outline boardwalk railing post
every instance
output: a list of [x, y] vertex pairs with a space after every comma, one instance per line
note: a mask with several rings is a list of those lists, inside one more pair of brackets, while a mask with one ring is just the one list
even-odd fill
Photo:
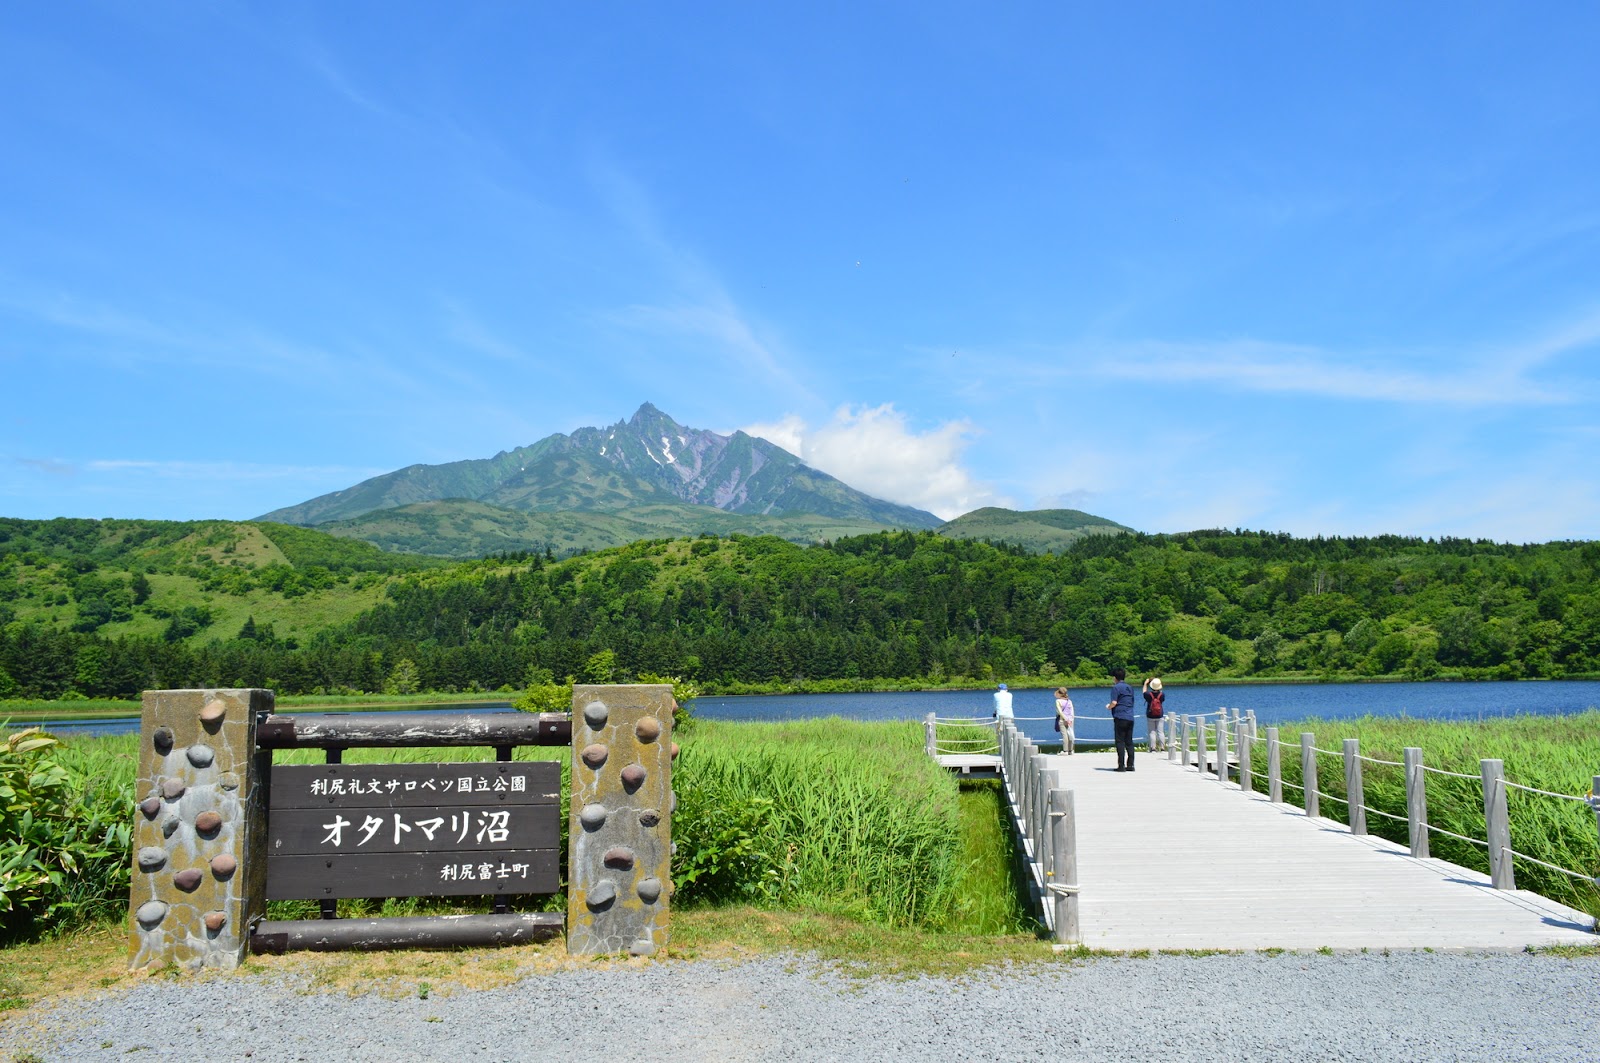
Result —
[[1282, 784], [1280, 746], [1277, 727], [1268, 727], [1267, 732], [1268, 786], [1269, 800], [1275, 803], [1282, 803]]
[[1056, 788], [1050, 792], [1049, 797], [1052, 826], [1053, 883], [1057, 888], [1051, 891], [1054, 899], [1054, 934], [1056, 942], [1068, 944], [1080, 941], [1078, 886], [1075, 834], [1075, 807], [1073, 791]]
[[1197, 767], [1201, 774], [1206, 773], [1207, 765], [1206, 723], [1204, 717], [1196, 717]]
[[1219, 717], [1216, 730], [1217, 759], [1216, 764], [1216, 778], [1221, 782], [1226, 782], [1229, 776], [1228, 769], [1229, 744], [1228, 737], [1228, 722], [1225, 716]]
[[1023, 744], [1020, 768], [1022, 783], [1022, 796], [1021, 809], [1028, 839], [1033, 849], [1033, 855], [1037, 857], [1037, 826], [1034, 813], [1034, 793], [1036, 789], [1036, 780], [1032, 769], [1033, 759], [1037, 751], [1030, 740]]
[[1249, 710], [1246, 717], [1250, 735], [1252, 741], [1259, 740], [1259, 732], [1257, 718], [1254, 710]]
[[1164, 743], [1166, 747], [1167, 758], [1170, 762], [1177, 761], [1178, 755], [1175, 740], [1177, 728], [1177, 719], [1175, 715], [1167, 714], [1163, 720], [1164, 732]]
[[1241, 721], [1238, 728], [1239, 776], [1241, 789], [1246, 792], [1253, 792], [1253, 736], [1247, 721]]
[[1037, 752], [1036, 746], [1029, 759], [1030, 793], [1029, 807], [1030, 815], [1030, 831], [1033, 842], [1033, 856], [1038, 869], [1039, 877], [1042, 883], [1049, 865], [1044, 862], [1044, 829], [1045, 817], [1044, 806], [1045, 756]]
[[1317, 765], [1314, 747], [1314, 733], [1304, 732], [1300, 734], [1301, 744], [1301, 765], [1305, 812], [1308, 817], [1316, 817], [1320, 816], [1317, 777]]
[[1484, 759], [1479, 762], [1484, 795], [1487, 841], [1489, 850], [1491, 885], [1496, 889], [1515, 890], [1513, 860], [1510, 850], [1509, 823], [1503, 761], [1496, 759]]
[[1359, 740], [1353, 738], [1343, 740], [1343, 754], [1348, 815], [1347, 820], [1352, 834], [1361, 835], [1367, 834], [1362, 767], [1359, 754]]
[[924, 722], [925, 732], [925, 751], [930, 758], [937, 758], [936, 717], [933, 712], [926, 714]]
[[1048, 886], [1053, 879], [1053, 833], [1049, 816], [1049, 792], [1060, 787], [1059, 773], [1048, 766], [1049, 758], [1041, 754], [1040, 784], [1037, 801], [1039, 812], [1039, 871], [1041, 883], [1045, 886], [1045, 893], [1041, 898], [1041, 907], [1047, 909], [1045, 913], [1050, 921], [1048, 925], [1053, 929], [1053, 913]]
[[1185, 715], [1180, 718], [1180, 737], [1181, 751], [1180, 763], [1182, 767], [1188, 767], [1190, 759], [1190, 747], [1192, 722], [1192, 716]]
[[1403, 752], [1407, 804], [1410, 850], [1412, 857], [1425, 858], [1429, 857], [1429, 839], [1427, 827], [1427, 809], [1425, 789], [1425, 774], [1422, 763], [1422, 750], [1418, 747], [1406, 747]]
[[1597, 833], [1600, 833], [1600, 775], [1592, 776], [1592, 783], [1590, 797], [1591, 806], [1595, 812], [1596, 820]]

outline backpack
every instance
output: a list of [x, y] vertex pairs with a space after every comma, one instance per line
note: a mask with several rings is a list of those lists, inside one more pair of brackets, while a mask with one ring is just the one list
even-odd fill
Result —
[[1164, 691], [1153, 691], [1152, 698], [1147, 708], [1147, 718], [1158, 719], [1162, 717], [1164, 712]]

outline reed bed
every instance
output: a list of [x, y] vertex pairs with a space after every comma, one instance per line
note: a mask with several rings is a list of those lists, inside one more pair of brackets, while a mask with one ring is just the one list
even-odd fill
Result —
[[[1302, 781], [1298, 747], [1298, 734], [1311, 731], [1320, 750], [1340, 750], [1343, 738], [1358, 738], [1362, 757], [1401, 762], [1405, 747], [1421, 748], [1424, 766], [1473, 776], [1465, 779], [1427, 772], [1426, 791], [1429, 824], [1466, 837], [1484, 839], [1486, 831], [1479, 760], [1501, 759], [1508, 782], [1578, 798], [1589, 795], [1594, 775], [1600, 774], [1600, 710], [1569, 716], [1514, 716], [1474, 722], [1432, 721], [1409, 718], [1370, 717], [1336, 720], [1311, 719], [1278, 725], [1286, 802], [1300, 803]], [[1600, 892], [1593, 880], [1600, 872], [1600, 836], [1594, 811], [1580, 802], [1533, 794], [1507, 787], [1512, 847], [1518, 852], [1590, 877], [1587, 883], [1518, 858], [1514, 864], [1518, 886], [1600, 917]], [[1370, 832], [1404, 844], [1407, 840], [1405, 779], [1401, 767], [1363, 762], [1364, 805], [1389, 815], [1367, 815]], [[1323, 793], [1321, 812], [1325, 817], [1348, 822], [1342, 757], [1318, 754], [1318, 790]], [[1433, 831], [1429, 835], [1432, 856], [1488, 873], [1486, 849]], [[1259, 779], [1265, 780], [1267, 748], [1257, 742], [1251, 761]]]
[[923, 752], [922, 726], [914, 722], [870, 723], [832, 719], [759, 724], [698, 722], [685, 740], [673, 782], [681, 802], [674, 834], [690, 843], [691, 853], [679, 842], [683, 866], [674, 870], [685, 903], [751, 902], [841, 912], [890, 926], [938, 927], [949, 921], [957, 896], [961, 849], [958, 784]]

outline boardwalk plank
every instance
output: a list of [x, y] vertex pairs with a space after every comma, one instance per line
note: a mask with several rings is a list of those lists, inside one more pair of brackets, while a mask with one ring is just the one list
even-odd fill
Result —
[[[1355, 836], [1340, 821], [1307, 818], [1297, 805], [1278, 804], [1157, 756], [1138, 756], [1134, 774], [1116, 774], [1110, 755], [1092, 752], [1051, 758], [1066, 787], [1075, 790], [1081, 918], [1084, 945], [1115, 950], [1144, 949], [1508, 949], [1561, 944], [1598, 944], [1591, 917], [1526, 891], [1493, 891], [1487, 875], [1434, 859], [1414, 860], [1405, 847], [1371, 835]], [[1324, 809], [1342, 815], [1344, 805], [1330, 802]]]

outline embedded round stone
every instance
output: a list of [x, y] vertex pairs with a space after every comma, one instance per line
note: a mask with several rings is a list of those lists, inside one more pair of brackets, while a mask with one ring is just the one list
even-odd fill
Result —
[[652, 877], [640, 881], [637, 887], [638, 895], [643, 902], [654, 904], [659, 898], [662, 891], [662, 885], [659, 879]]
[[163, 726], [157, 728], [152, 735], [152, 741], [156, 751], [162, 755], [169, 753], [173, 747], [175, 739], [173, 731], [167, 727]]
[[135, 918], [141, 926], [148, 929], [158, 925], [163, 919], [170, 907], [164, 902], [153, 900], [141, 905], [135, 912]]
[[591, 803], [584, 806], [579, 813], [579, 819], [582, 826], [589, 831], [597, 830], [604, 825], [608, 814], [607, 810], [603, 805], [596, 803]]
[[200, 723], [209, 731], [215, 731], [224, 719], [227, 709], [226, 705], [222, 700], [214, 699], [206, 703], [199, 715]]
[[652, 808], [648, 808], [641, 811], [639, 815], [639, 821], [642, 826], [649, 828], [655, 827], [660, 824], [661, 816], [659, 810]]
[[185, 892], [191, 892], [198, 888], [203, 880], [203, 875], [198, 869], [190, 868], [176, 873], [173, 878], [174, 885]]
[[585, 721], [591, 729], [598, 730], [606, 726], [609, 719], [609, 709], [603, 702], [592, 702], [583, 709], [583, 716]]
[[638, 939], [631, 944], [628, 949], [629, 954], [635, 956], [649, 956], [654, 955], [656, 948], [655, 943], [648, 939]]
[[608, 868], [616, 870], [630, 870], [635, 864], [635, 854], [632, 850], [624, 846], [618, 846], [607, 850], [603, 856], [603, 863]]
[[163, 821], [161, 829], [164, 837], [170, 838], [177, 830], [181, 823], [180, 819], [175, 815], [170, 815]]
[[182, 780], [175, 778], [169, 778], [162, 783], [161, 790], [163, 796], [168, 800], [177, 800], [186, 792], [186, 785]]
[[216, 757], [214, 751], [211, 747], [201, 744], [196, 744], [188, 748], [186, 756], [191, 765], [197, 768], [205, 768], [210, 766]]
[[158, 870], [165, 865], [167, 858], [167, 852], [159, 847], [150, 846], [139, 849], [137, 856], [137, 864], [141, 871], [150, 872]]
[[641, 742], [652, 742], [660, 736], [662, 729], [660, 722], [654, 717], [647, 716], [642, 718], [635, 724], [635, 733]]
[[596, 743], [585, 747], [581, 753], [581, 757], [585, 764], [591, 768], [598, 768], [605, 763], [610, 752], [605, 745]]
[[153, 796], [141, 802], [138, 807], [148, 819], [154, 819], [161, 809], [161, 798]]
[[239, 777], [235, 774], [231, 773], [224, 773], [217, 779], [217, 784], [223, 791], [236, 791], [240, 785]]
[[237, 860], [233, 855], [225, 853], [212, 858], [209, 865], [213, 874], [219, 879], [228, 877], [234, 873], [237, 868]]
[[631, 792], [642, 786], [647, 777], [647, 772], [641, 764], [635, 763], [624, 768], [621, 773], [621, 780], [625, 788]]
[[678, 757], [680, 750], [678, 743], [674, 742], [670, 744], [670, 758], [675, 760]]
[[195, 828], [200, 834], [208, 836], [216, 833], [220, 828], [223, 821], [221, 815], [215, 811], [208, 810], [199, 814], [195, 819]]
[[225, 926], [227, 921], [225, 913], [218, 911], [213, 911], [206, 914], [203, 919], [203, 923], [206, 929], [212, 933], [217, 933]]
[[601, 880], [587, 890], [586, 903], [589, 908], [598, 910], [607, 907], [616, 899], [617, 893], [615, 884], [609, 880]]

